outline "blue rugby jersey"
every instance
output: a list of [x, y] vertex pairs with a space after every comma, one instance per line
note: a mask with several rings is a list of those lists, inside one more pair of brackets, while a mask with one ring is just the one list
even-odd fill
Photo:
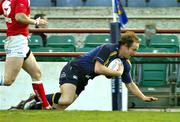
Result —
[[[97, 59], [102, 65], [108, 66], [110, 62], [116, 58], [119, 58], [118, 55], [119, 45], [117, 44], [107, 44], [105, 45], [99, 46], [87, 53], [86, 54], [79, 57], [74, 60], [73, 62], [75, 62], [82, 68], [84, 73], [88, 75], [90, 79], [91, 79], [100, 74], [96, 74], [94, 71], [95, 63]], [[130, 74], [131, 64], [129, 60], [128, 59], [120, 58], [122, 61], [124, 66], [124, 71], [122, 75], [122, 81], [125, 83], [130, 83], [132, 79]]]

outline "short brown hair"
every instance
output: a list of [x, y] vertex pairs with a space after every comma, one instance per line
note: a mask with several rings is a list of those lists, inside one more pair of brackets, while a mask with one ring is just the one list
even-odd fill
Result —
[[127, 47], [131, 47], [133, 43], [133, 42], [140, 43], [139, 39], [136, 34], [132, 31], [128, 31], [126, 32], [120, 37], [119, 44], [120, 46], [123, 45], [127, 44]]

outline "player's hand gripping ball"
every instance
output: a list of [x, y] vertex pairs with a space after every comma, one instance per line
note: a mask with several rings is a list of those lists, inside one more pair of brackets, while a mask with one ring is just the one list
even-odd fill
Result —
[[117, 58], [113, 60], [113, 62], [112, 60], [108, 66], [108, 68], [112, 69], [112, 70], [121, 72], [121, 74], [123, 74], [124, 68], [123, 61], [122, 63], [121, 59]]

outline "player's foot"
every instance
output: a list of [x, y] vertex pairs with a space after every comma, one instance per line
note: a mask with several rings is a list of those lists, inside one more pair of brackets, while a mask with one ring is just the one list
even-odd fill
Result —
[[45, 107], [42, 108], [45, 110], [52, 110], [52, 108], [50, 104], [49, 106]]
[[18, 110], [16, 107], [12, 106], [7, 110]]
[[[24, 104], [24, 108], [25, 110], [29, 110], [35, 107], [33, 106], [36, 106], [37, 102], [33, 99], [30, 101], [26, 102], [25, 106]], [[41, 104], [41, 103], [40, 102], [40, 104]]]
[[12, 107], [7, 110], [13, 110], [24, 109], [25, 101], [23, 100], [16, 106], [10, 106]]
[[[32, 104], [33, 101], [34, 100], [35, 96], [34, 94], [30, 94], [29, 98], [25, 100], [20, 101], [20, 103], [18, 103], [18, 105], [15, 106], [11, 106], [11, 108], [8, 109], [8, 110], [17, 110], [17, 109], [24, 109], [25, 106], [25, 104], [26, 106], [28, 105], [28, 106], [30, 106], [29, 104], [31, 103]], [[26, 105], [26, 104], [28, 104]], [[32, 105], [31, 106], [32, 106]]]

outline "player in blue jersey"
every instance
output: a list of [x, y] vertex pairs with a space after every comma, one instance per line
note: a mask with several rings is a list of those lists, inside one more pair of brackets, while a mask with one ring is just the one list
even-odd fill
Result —
[[[122, 82], [124, 82], [129, 90], [136, 96], [143, 100], [144, 101], [149, 101], [147, 102], [159, 100], [157, 98], [149, 96], [145, 96], [139, 89], [133, 81], [132, 81], [130, 73], [131, 65], [129, 59], [136, 52], [139, 47], [139, 43], [140, 43], [138, 38], [134, 32], [126, 32], [126, 33], [122, 35], [118, 43], [119, 44], [108, 44], [100, 46], [92, 50], [86, 54], [79, 57], [67, 63], [62, 70], [60, 74], [59, 82], [60, 84], [60, 92], [58, 96], [59, 98], [54, 99], [55, 107], [58, 108], [63, 109], [69, 106], [79, 95], [84, 89], [87, 84], [89, 79], [93, 79], [95, 77], [99, 75], [104, 75], [110, 77], [121, 76], [122, 78]], [[115, 71], [107, 67], [111, 60], [112, 60], [116, 58], [120, 58], [122, 61], [124, 66], [124, 70], [123, 75], [120, 70], [116, 71]]]
[[[108, 77], [110, 77], [121, 76], [122, 80], [126, 85], [128, 89], [129, 90], [136, 96], [145, 101], [149, 102], [158, 100], [157, 98], [149, 96], [145, 96], [139, 89], [133, 81], [132, 81], [130, 73], [131, 65], [129, 58], [136, 52], [139, 47], [139, 43], [140, 43], [138, 38], [135, 34], [134, 32], [126, 32], [126, 33], [122, 35], [118, 43], [119, 44], [108, 44], [100, 46], [81, 56], [76, 58], [77, 59], [72, 60], [65, 65], [60, 74], [59, 82], [60, 86], [60, 92], [53, 94], [47, 95], [47, 98], [50, 104], [55, 108], [60, 109], [64, 109], [74, 102], [73, 101], [79, 96], [79, 95], [84, 89], [87, 84], [89, 79], [93, 79], [95, 77], [99, 75], [104, 75]], [[110, 62], [116, 58], [120, 58], [123, 63], [124, 67], [124, 68], [123, 75], [121, 71], [122, 70], [115, 71], [107, 67]]]

